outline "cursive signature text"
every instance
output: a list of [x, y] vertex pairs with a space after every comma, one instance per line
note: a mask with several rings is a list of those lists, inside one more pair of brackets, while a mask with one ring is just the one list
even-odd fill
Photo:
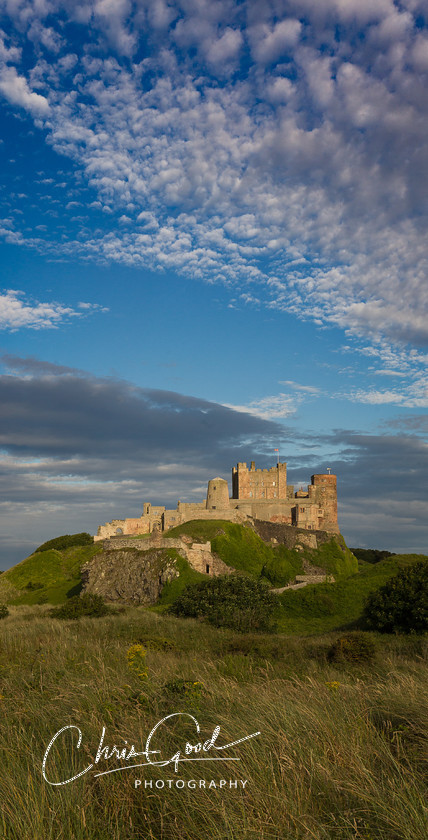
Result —
[[[200, 725], [194, 716], [186, 712], [179, 712], [168, 715], [157, 723], [148, 735], [144, 750], [136, 751], [134, 744], [129, 747], [126, 741], [123, 747], [105, 745], [106, 728], [104, 726], [94, 760], [78, 773], [70, 778], [58, 781], [53, 781], [47, 776], [46, 767], [52, 747], [56, 741], [62, 737], [64, 733], [74, 730], [77, 738], [76, 749], [80, 749], [82, 742], [82, 733], [80, 728], [73, 724], [62, 727], [52, 738], [46, 750], [42, 765], [42, 774], [45, 781], [50, 785], [57, 786], [68, 784], [85, 775], [95, 768], [97, 777], [126, 770], [148, 766], [166, 767], [172, 765], [177, 774], [180, 763], [198, 761], [222, 761], [226, 760], [239, 761], [240, 757], [216, 756], [213, 751], [223, 751], [262, 734], [258, 731], [223, 745], [216, 743], [220, 733], [220, 725], [215, 727], [210, 738], [204, 741], [200, 740]], [[187, 741], [182, 749], [176, 751], [170, 756], [163, 758], [159, 749], [153, 748], [152, 743], [156, 745], [156, 737], [169, 720], [180, 717], [187, 717], [192, 721], [195, 729], [196, 737], [194, 743]], [[101, 770], [100, 762], [113, 760], [127, 762], [125, 766], [121, 765], [112, 769]], [[141, 759], [136, 763], [128, 764], [135, 759]], [[210, 756], [205, 755], [212, 752]]]

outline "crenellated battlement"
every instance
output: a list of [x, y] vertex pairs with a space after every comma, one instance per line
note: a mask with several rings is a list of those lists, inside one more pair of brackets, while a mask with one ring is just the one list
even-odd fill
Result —
[[168, 510], [163, 506], [144, 503], [142, 517], [111, 521], [98, 528], [94, 541], [112, 537], [150, 534], [156, 531], [163, 532], [190, 520], [199, 519], [225, 519], [239, 523], [255, 519], [273, 523], [280, 523], [308, 530], [321, 530], [333, 533], [339, 533], [337, 518], [337, 477], [331, 474], [314, 474], [306, 490], [301, 489], [294, 491], [293, 485], [287, 485], [287, 463], [278, 461], [272, 468], [257, 469], [253, 460], [248, 468], [246, 462], [238, 462], [237, 466], [232, 468], [232, 494], [230, 498], [227, 481], [220, 477], [209, 480], [206, 499], [195, 503], [178, 503], [176, 509]]

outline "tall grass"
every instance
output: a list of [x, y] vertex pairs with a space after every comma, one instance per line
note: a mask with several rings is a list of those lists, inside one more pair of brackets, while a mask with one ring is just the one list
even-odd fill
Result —
[[[427, 644], [424, 640], [373, 636], [379, 652], [373, 665], [329, 665], [326, 654], [336, 635], [302, 639], [283, 636], [246, 636], [134, 608], [115, 616], [66, 623], [49, 618], [45, 607], [11, 607], [11, 616], [0, 623], [1, 796], [0, 836], [8, 840], [147, 840], [270, 840], [277, 837], [298, 840], [425, 840], [428, 833], [426, 806]], [[189, 711], [199, 719], [203, 738], [209, 738], [216, 724], [221, 725], [220, 744], [260, 730], [261, 735], [226, 752], [242, 761], [182, 764], [176, 777], [171, 767], [129, 770], [98, 778], [88, 774], [68, 785], [52, 788], [41, 778], [42, 757], [52, 736], [64, 725], [75, 724], [83, 731], [82, 747], [77, 751], [74, 738], [66, 738], [50, 755], [47, 772], [58, 779], [73, 775], [93, 760], [104, 725], [107, 744], [122, 747], [125, 741], [143, 750], [149, 730], [162, 718], [177, 711]], [[248, 779], [245, 790], [143, 789], [144, 779]], [[161, 742], [165, 754], [194, 736], [182, 718], [163, 730]], [[130, 668], [127, 653], [131, 645], [143, 646], [148, 676]], [[182, 691], [182, 687], [202, 682], [201, 691]], [[135, 777], [143, 780], [141, 787], [134, 789]]]

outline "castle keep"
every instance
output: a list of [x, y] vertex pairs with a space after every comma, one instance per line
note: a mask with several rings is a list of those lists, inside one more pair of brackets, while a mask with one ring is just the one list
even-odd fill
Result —
[[239, 523], [252, 519], [295, 526], [307, 530], [321, 530], [339, 534], [337, 519], [337, 489], [336, 476], [331, 474], [314, 474], [306, 490], [294, 490], [293, 485], [287, 485], [287, 465], [278, 461], [277, 465], [269, 469], [256, 469], [253, 461], [248, 469], [246, 462], [240, 462], [232, 470], [232, 494], [230, 498], [227, 480], [217, 477], [209, 481], [205, 500], [195, 503], [178, 503], [176, 509], [168, 510], [162, 506], [153, 506], [149, 503], [143, 503], [143, 512], [140, 517], [114, 520], [99, 527], [95, 541], [117, 536], [148, 534], [154, 531], [166, 531], [192, 519], [224, 519]]

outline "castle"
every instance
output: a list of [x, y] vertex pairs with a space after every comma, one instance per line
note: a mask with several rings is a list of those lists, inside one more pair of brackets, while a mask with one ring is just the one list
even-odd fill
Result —
[[332, 474], [314, 474], [306, 490], [294, 490], [293, 485], [287, 485], [287, 465], [278, 461], [275, 467], [268, 469], [256, 469], [253, 460], [249, 469], [244, 461], [232, 469], [232, 494], [230, 498], [227, 480], [217, 477], [209, 481], [205, 500], [195, 503], [178, 503], [176, 509], [168, 511], [165, 507], [144, 503], [141, 517], [114, 520], [99, 527], [94, 541], [122, 535], [140, 535], [165, 531], [193, 519], [222, 519], [240, 523], [253, 519], [294, 526], [307, 530], [321, 530], [333, 533], [339, 533], [337, 518], [337, 485], [336, 476]]

